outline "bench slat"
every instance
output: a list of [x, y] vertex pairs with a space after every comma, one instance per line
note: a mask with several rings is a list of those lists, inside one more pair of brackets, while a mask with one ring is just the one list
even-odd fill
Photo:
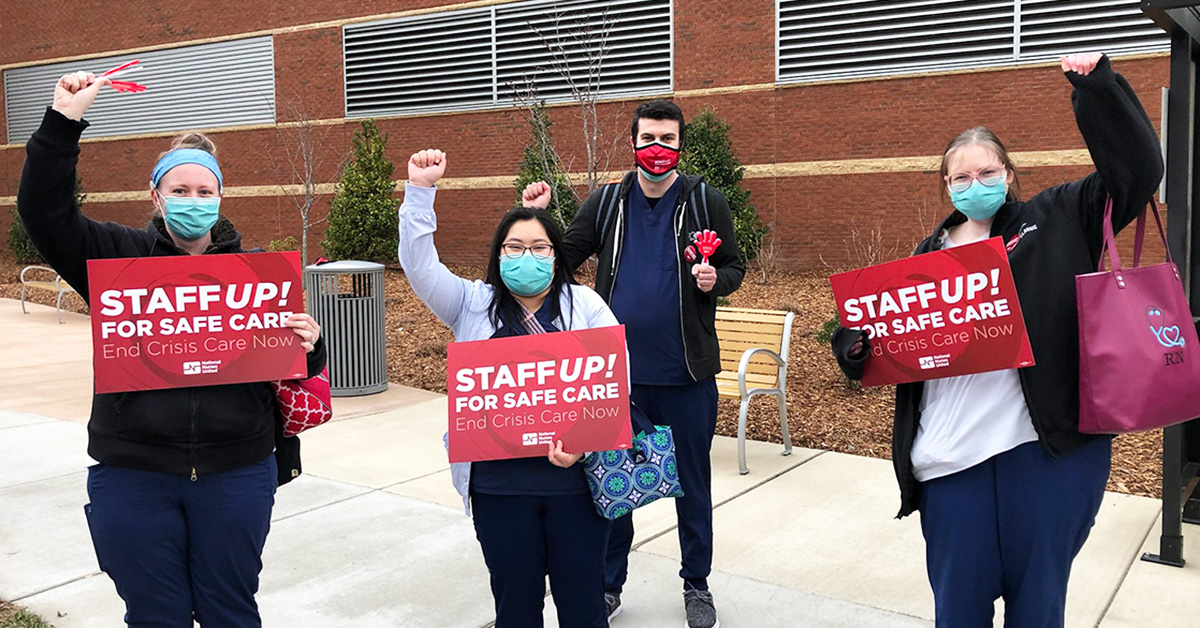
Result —
[[763, 311], [747, 311], [737, 312], [718, 308], [716, 316], [717, 320], [739, 321], [744, 322], [776, 323], [782, 326], [787, 314], [786, 312]]
[[754, 342], [741, 339], [728, 339], [719, 337], [719, 345], [722, 350], [726, 350], [735, 351], [739, 356], [747, 350], [755, 348], [766, 348], [781, 354], [781, 346], [779, 340], [773, 344], [769, 344], [761, 342]]
[[[771, 387], [775, 387], [777, 382], [776, 376], [768, 376], [751, 374], [747, 374], [746, 381], [748, 386]], [[737, 372], [723, 371], [715, 377], [719, 387], [722, 382], [731, 383], [735, 388], [737, 385]]]

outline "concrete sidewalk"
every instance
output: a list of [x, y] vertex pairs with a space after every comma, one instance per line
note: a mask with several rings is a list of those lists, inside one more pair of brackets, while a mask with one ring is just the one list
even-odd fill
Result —
[[[494, 619], [486, 571], [472, 525], [451, 485], [441, 441], [446, 416], [444, 396], [393, 385], [380, 396], [334, 400], [338, 420], [303, 436], [305, 475], [279, 490], [266, 550], [259, 601], [266, 626], [483, 628]], [[924, 574], [923, 547], [917, 517], [894, 520], [897, 497], [889, 461], [802, 449], [782, 458], [777, 444], [749, 443], [750, 475], [738, 476], [734, 440], [718, 437], [713, 450], [716, 552], [711, 584], [724, 627], [844, 626], [887, 627], [932, 626], [932, 597]], [[58, 326], [53, 309], [35, 306], [23, 317], [17, 302], [0, 299], [0, 321], [10, 332], [0, 365], [0, 597], [29, 607], [61, 628], [120, 627], [123, 607], [108, 577], [98, 571], [82, 509], [86, 499], [86, 419], [90, 403], [90, 330], [86, 316], [70, 315]], [[1200, 532], [1186, 525], [1189, 564], [1183, 570], [1143, 563], [1136, 558], [1158, 542], [1159, 504], [1154, 500], [1109, 493], [1087, 546], [1076, 562], [1068, 604], [1069, 627], [1200, 626], [1195, 594], [1200, 590]], [[613, 627], [647, 628], [682, 624], [677, 535], [672, 504], [660, 503], [634, 513], [637, 531], [624, 612]], [[552, 599], [547, 598], [547, 626], [555, 626]]]

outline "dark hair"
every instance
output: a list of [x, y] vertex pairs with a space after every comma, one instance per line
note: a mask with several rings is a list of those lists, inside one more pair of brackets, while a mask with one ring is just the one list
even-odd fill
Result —
[[514, 224], [521, 221], [536, 220], [544, 227], [555, 254], [554, 271], [549, 292], [546, 297], [549, 302], [553, 318], [558, 319], [562, 316], [560, 297], [565, 292], [570, 296], [570, 285], [575, 282], [563, 256], [565, 249], [563, 235], [557, 223], [548, 211], [529, 207], [518, 207], [507, 212], [502, 218], [496, 229], [488, 262], [485, 281], [494, 288], [492, 301], [489, 307], [489, 315], [494, 325], [499, 328], [504, 321], [520, 321], [522, 317], [521, 306], [501, 278], [499, 261], [502, 246]]
[[635, 110], [631, 127], [631, 136], [636, 146], [640, 119], [665, 120], [676, 120], [679, 125], [679, 133], [680, 147], [682, 147], [685, 138], [686, 124], [682, 111], [673, 101], [659, 99], [642, 104]]
[[949, 161], [953, 153], [968, 145], [981, 145], [993, 151], [1013, 178], [1012, 183], [1007, 186], [1007, 201], [1019, 201], [1021, 192], [1019, 177], [1016, 166], [1013, 162], [1006, 148], [993, 131], [984, 126], [980, 126], [966, 130], [949, 142], [944, 151], [939, 172], [941, 179], [941, 197], [944, 201], [946, 197], [946, 188], [945, 179], [948, 174]]

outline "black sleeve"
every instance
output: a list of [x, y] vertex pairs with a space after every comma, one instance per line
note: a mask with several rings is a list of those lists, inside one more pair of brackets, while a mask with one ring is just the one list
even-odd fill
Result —
[[[870, 351], [870, 341], [866, 331], [838, 327], [831, 338], [831, 347], [841, 369], [848, 379], [857, 381], [861, 379]], [[850, 357], [851, 347], [861, 339], [864, 350], [858, 357]]]
[[18, 192], [18, 205], [20, 217], [30, 239], [40, 254], [84, 299], [88, 301], [86, 261], [90, 259], [141, 255], [147, 253], [136, 245], [142, 239], [137, 230], [115, 223], [99, 223], [83, 216], [75, 201], [75, 184], [80, 135], [88, 125], [85, 121], [73, 121], [49, 107], [40, 126], [26, 145], [26, 157]]
[[1136, 95], [1126, 80], [1114, 70], [1106, 55], [1088, 76], [1069, 71], [1065, 75], [1074, 86], [1072, 102], [1078, 126], [1097, 171], [1081, 180], [1045, 191], [1057, 206], [1072, 213], [1092, 246], [1098, 250], [1102, 236], [1106, 199], [1111, 196], [1114, 205], [1113, 226], [1117, 232], [1132, 222], [1148, 203], [1162, 180], [1164, 168], [1158, 136]]
[[711, 226], [721, 240], [721, 244], [709, 260], [711, 265], [716, 269], [717, 277], [712, 293], [715, 296], [728, 296], [739, 288], [745, 275], [745, 269], [741, 259], [731, 212], [724, 195], [712, 185], [707, 185], [707, 198]]
[[566, 261], [568, 268], [572, 273], [590, 257], [599, 252], [599, 248], [602, 242], [602, 235], [596, 232], [595, 224], [596, 214], [599, 209], [600, 199], [604, 186], [593, 191], [581, 206], [564, 234], [564, 244], [566, 248], [562, 256]]
[[327, 361], [327, 348], [325, 336], [322, 334], [314, 345], [313, 351], [306, 354], [306, 358], [307, 374], [309, 378], [318, 376], [325, 368]]

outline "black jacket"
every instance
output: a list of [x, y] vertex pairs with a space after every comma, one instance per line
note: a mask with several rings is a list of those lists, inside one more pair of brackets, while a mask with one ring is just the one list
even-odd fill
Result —
[[[714, 187], [703, 183], [703, 177], [680, 174], [682, 186], [673, 219], [675, 230], [680, 287], [680, 308], [684, 348], [689, 373], [696, 382], [713, 376], [721, 371], [720, 354], [715, 328], [716, 298], [731, 294], [740, 287], [745, 271], [739, 253], [731, 212], [722, 193]], [[631, 187], [638, 184], [636, 171], [631, 171], [618, 183], [608, 184], [593, 192], [581, 207], [565, 234], [565, 258], [572, 272], [592, 255], [599, 257], [595, 289], [606, 301], [610, 301], [620, 261], [627, 215], [625, 210]], [[691, 274], [691, 265], [684, 257], [684, 250], [692, 241], [691, 234], [704, 229], [716, 231], [722, 243], [708, 261], [716, 269], [717, 279], [714, 288], [707, 293], [700, 290]]]
[[[1098, 171], [1080, 180], [1046, 189], [1026, 202], [1007, 202], [995, 216], [991, 236], [1002, 236], [1006, 244], [1019, 237], [1009, 257], [1036, 364], [1019, 370], [1024, 397], [1041, 443], [1053, 457], [1062, 457], [1096, 437], [1079, 433], [1079, 354], [1075, 275], [1096, 272], [1102, 240], [1104, 205], [1110, 195], [1114, 200], [1113, 226], [1119, 231], [1133, 221], [1150, 200], [1163, 176], [1163, 160], [1155, 130], [1126, 79], [1114, 72], [1106, 56], [1087, 77], [1070, 71], [1066, 76], [1075, 87], [1072, 98], [1076, 121]], [[923, 383], [897, 385], [893, 441], [893, 462], [901, 491], [902, 502], [899, 517], [912, 513], [919, 505], [921, 486], [912, 473], [911, 453], [919, 425]], [[939, 249], [942, 231], [967, 221], [963, 214], [955, 210], [915, 251], [915, 255]], [[853, 369], [855, 363], [843, 354], [838, 356], [844, 370]]]
[[[221, 472], [261, 461], [275, 450], [277, 421], [275, 396], [267, 382], [94, 395], [90, 421], [88, 454], [100, 462], [115, 466], [193, 476]], [[41, 125], [26, 146], [27, 155], [18, 193], [20, 217], [30, 238], [43, 258], [87, 301], [88, 297], [87, 266], [88, 259], [184, 255], [171, 239], [160, 216], [154, 219], [144, 231], [115, 223], [102, 223], [83, 217], [73, 199], [80, 136], [88, 123], [71, 120], [48, 108]], [[241, 253], [241, 236], [227, 219], [221, 218], [212, 230], [213, 244], [204, 254]], [[307, 358], [309, 376], [318, 375], [325, 365], [325, 344], [322, 338]]]

